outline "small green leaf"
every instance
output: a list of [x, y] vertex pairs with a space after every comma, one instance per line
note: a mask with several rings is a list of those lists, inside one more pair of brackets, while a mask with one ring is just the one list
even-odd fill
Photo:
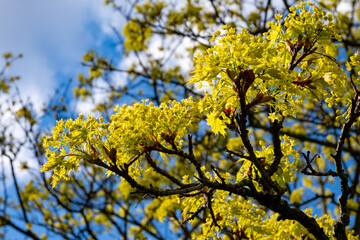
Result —
[[216, 135], [220, 133], [220, 134], [224, 136], [226, 135], [226, 131], [225, 130], [227, 127], [223, 121], [217, 116], [216, 112], [213, 112], [213, 113], [207, 116], [207, 124], [211, 126], [212, 130]]

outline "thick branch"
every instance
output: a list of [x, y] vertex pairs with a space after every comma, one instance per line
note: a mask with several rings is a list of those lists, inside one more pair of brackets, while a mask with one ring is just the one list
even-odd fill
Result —
[[281, 159], [283, 156], [282, 150], [281, 147], [280, 135], [280, 131], [282, 127], [282, 121], [275, 120], [272, 124], [271, 129], [274, 148], [274, 158], [269, 170], [269, 174], [270, 176], [274, 174], [278, 169]]
[[349, 134], [350, 129], [354, 123], [360, 115], [360, 109], [359, 92], [357, 92], [353, 100], [349, 117], [343, 126], [341, 132], [339, 139], [338, 140], [335, 155], [331, 155], [335, 159], [336, 171], [339, 175], [341, 184], [341, 188], [342, 194], [339, 200], [340, 202], [340, 216], [335, 225], [335, 237], [338, 239], [347, 239], [345, 228], [349, 225], [350, 221], [350, 213], [347, 204], [348, 197], [351, 193], [351, 189], [348, 184], [348, 176], [345, 172], [342, 165], [342, 153], [344, 144], [346, 139]]
[[250, 161], [254, 164], [259, 171], [261, 175], [261, 183], [267, 192], [268, 191], [272, 188], [278, 193], [283, 193], [284, 191], [277, 184], [271, 180], [265, 169], [263, 165], [260, 161], [256, 156], [253, 148], [248, 136], [248, 131], [246, 125], [247, 120], [246, 120], [248, 113], [248, 109], [246, 103], [245, 96], [241, 94], [239, 94], [238, 98], [240, 105], [240, 114], [236, 114], [235, 118], [238, 130], [238, 131], [243, 142], [244, 146], [250, 157]]
[[255, 196], [253, 196], [260, 204], [267, 207], [275, 212], [280, 214], [279, 220], [283, 220], [287, 219], [296, 221], [303, 225], [310, 233], [314, 235], [317, 240], [327, 240], [329, 239], [326, 235], [324, 231], [317, 223], [315, 219], [305, 214], [304, 212], [297, 208], [291, 208], [287, 202], [277, 195], [272, 195], [264, 193], [259, 193]]

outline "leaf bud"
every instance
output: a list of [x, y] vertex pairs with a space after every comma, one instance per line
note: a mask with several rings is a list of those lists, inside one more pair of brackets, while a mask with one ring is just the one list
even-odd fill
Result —
[[232, 81], [235, 81], [236, 75], [236, 74], [232, 69], [228, 68], [226, 70], [227, 74]]
[[303, 39], [303, 35], [301, 34], [299, 34], [297, 42], [297, 51], [300, 51], [304, 44]]
[[223, 220], [223, 217], [219, 214], [221, 213], [217, 213], [216, 216], [216, 220], [219, 221]]
[[312, 48], [312, 44], [308, 36], [307, 36], [304, 43], [304, 52], [306, 52]]
[[272, 100], [273, 98], [270, 96], [264, 96], [263, 98], [262, 96], [261, 103], [263, 103], [268, 102]]
[[252, 173], [252, 167], [249, 167], [244, 173], [244, 174], [249, 176], [250, 175], [251, 177]]
[[168, 129], [168, 133], [162, 133], [160, 134], [163, 139], [167, 142], [171, 144], [174, 142], [176, 136]]
[[259, 157], [258, 159], [263, 165], [265, 162], [266, 158], [264, 157]]
[[229, 117], [233, 114], [235, 110], [230, 106], [229, 107], [225, 107], [224, 106], [223, 111], [227, 117]]
[[98, 155], [96, 150], [91, 144], [90, 148], [90, 152], [93, 158], [94, 159], [98, 158]]
[[289, 54], [294, 55], [294, 47], [293, 42], [292, 44], [290, 40], [287, 40], [285, 41], [286, 49], [291, 53]]
[[253, 71], [254, 70], [243, 70], [242, 74], [243, 76], [243, 90], [245, 94], [249, 88], [254, 81], [255, 79], [255, 75]]

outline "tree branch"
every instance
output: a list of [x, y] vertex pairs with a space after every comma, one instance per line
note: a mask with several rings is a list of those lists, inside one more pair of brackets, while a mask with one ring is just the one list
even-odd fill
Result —
[[348, 197], [351, 193], [351, 189], [348, 184], [348, 176], [345, 172], [342, 166], [342, 153], [344, 144], [347, 137], [349, 133], [351, 127], [360, 115], [360, 102], [359, 97], [360, 93], [357, 91], [353, 99], [350, 112], [349, 117], [344, 124], [341, 131], [339, 138], [337, 142], [337, 146], [334, 155], [331, 156], [335, 159], [336, 171], [339, 174], [342, 194], [339, 200], [340, 204], [340, 216], [337, 220], [334, 227], [335, 229], [335, 237], [338, 239], [347, 239], [345, 228], [349, 225], [350, 221], [350, 213], [347, 204]]

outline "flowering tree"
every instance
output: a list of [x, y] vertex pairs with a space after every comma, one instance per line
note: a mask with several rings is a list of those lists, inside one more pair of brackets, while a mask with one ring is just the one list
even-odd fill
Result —
[[[238, 32], [229, 25], [225, 25], [214, 33], [211, 39], [213, 46], [195, 54], [194, 61], [195, 69], [184, 90], [193, 92], [195, 84], [199, 89], [206, 85], [204, 93], [178, 101], [173, 99], [163, 103], [155, 96], [155, 103], [144, 100], [138, 103], [116, 107], [109, 120], [80, 114], [76, 120], [58, 120], [51, 135], [43, 138], [47, 160], [41, 171], [53, 170], [52, 183], [53, 188], [63, 180], [69, 180], [88, 164], [101, 167], [107, 171], [107, 177], [119, 177], [121, 194], [125, 199], [133, 194], [157, 207], [150, 214], [160, 220], [174, 216], [175, 211], [181, 211], [182, 219], [177, 226], [181, 228], [186, 225], [201, 225], [192, 232], [193, 239], [358, 239], [359, 216], [359, 162], [357, 154], [359, 150], [358, 128], [360, 112], [359, 71], [360, 57], [356, 52], [346, 64], [346, 70], [337, 59], [341, 38], [332, 15], [311, 3], [290, 7], [288, 16], [275, 15], [275, 21], [267, 23], [269, 28], [256, 35], [244, 29]], [[147, 39], [155, 29], [150, 25], [142, 25], [135, 19], [125, 26], [124, 35], [131, 39], [140, 31], [144, 34], [135, 38], [140, 43], [124, 42], [129, 50], [140, 51], [145, 49]], [[90, 52], [84, 59], [91, 69], [91, 80], [102, 75], [105, 70], [114, 70], [110, 63]], [[138, 10], [156, 18], [164, 5], [158, 4], [153, 7], [138, 6]], [[306, 205], [317, 200], [323, 205], [323, 212]], [[353, 230], [349, 229], [351, 220], [355, 221]], [[84, 86], [90, 79], [82, 79]]]

